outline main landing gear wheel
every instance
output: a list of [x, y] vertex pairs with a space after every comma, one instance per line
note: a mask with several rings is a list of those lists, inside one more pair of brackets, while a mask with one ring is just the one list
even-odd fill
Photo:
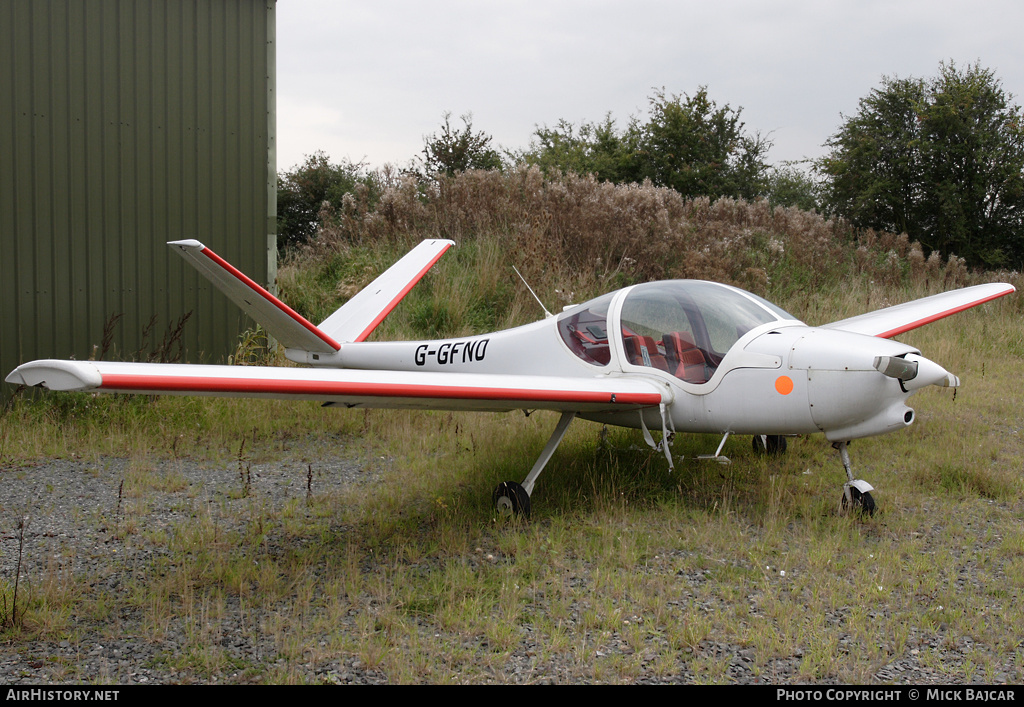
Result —
[[[852, 510], [859, 511], [862, 515], [873, 516], [876, 508], [875, 502], [870, 492], [862, 492], [854, 486], [850, 486], [849, 491], [852, 502]], [[843, 511], [846, 511], [850, 502], [844, 488], [844, 493], [841, 500], [841, 507]]]
[[495, 489], [492, 496], [495, 507], [499, 514], [504, 517], [511, 517], [516, 516], [529, 519], [530, 513], [530, 496], [522, 485], [513, 481], [506, 481], [500, 483]]
[[773, 456], [785, 453], [787, 446], [786, 438], [778, 435], [754, 435], [752, 443], [754, 453], [758, 455], [769, 455]]

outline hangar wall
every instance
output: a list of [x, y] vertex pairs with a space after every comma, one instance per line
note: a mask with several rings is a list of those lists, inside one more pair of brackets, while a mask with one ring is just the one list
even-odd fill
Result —
[[184, 361], [222, 362], [233, 351], [239, 333], [253, 324], [164, 244], [173, 239], [198, 238], [261, 284], [272, 286], [276, 275], [275, 0], [6, 0], [0, 4], [0, 27], [8, 37], [0, 43], [0, 342], [0, 378], [25, 360], [40, 358], [89, 358], [101, 344], [105, 325], [116, 317], [109, 359], [131, 360], [145, 344], [150, 352], [185, 313], [193, 312], [183, 331]]

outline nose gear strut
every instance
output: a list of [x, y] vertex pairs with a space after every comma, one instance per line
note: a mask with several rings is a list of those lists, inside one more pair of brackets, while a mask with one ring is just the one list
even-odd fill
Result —
[[869, 483], [863, 480], [853, 478], [852, 470], [848, 450], [848, 441], [834, 442], [833, 447], [838, 450], [847, 476], [847, 481], [843, 487], [843, 494], [840, 501], [840, 512], [844, 512], [848, 509], [858, 510], [863, 514], [873, 517], [876, 507], [875, 502], [870, 492], [874, 489]]

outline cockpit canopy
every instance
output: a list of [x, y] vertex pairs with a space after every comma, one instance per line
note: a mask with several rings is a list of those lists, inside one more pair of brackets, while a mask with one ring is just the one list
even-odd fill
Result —
[[[707, 382], [736, 341], [753, 328], [763, 324], [796, 318], [761, 298], [738, 289], [715, 283], [690, 280], [677, 280], [643, 284], [631, 288], [620, 302], [618, 324], [626, 365], [650, 367], [665, 371], [689, 383], [698, 384]], [[608, 331], [614, 320], [609, 311], [617, 293], [611, 293], [563, 312], [558, 318], [558, 328], [564, 343], [581, 359], [595, 366], [608, 366], [612, 357]]]

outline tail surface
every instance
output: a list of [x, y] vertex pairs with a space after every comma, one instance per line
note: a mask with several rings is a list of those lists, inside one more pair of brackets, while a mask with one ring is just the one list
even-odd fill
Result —
[[184, 240], [167, 243], [254, 320], [261, 324], [283, 347], [327, 354], [340, 350], [340, 344], [197, 240]]
[[320, 324], [320, 331], [341, 342], [359, 342], [365, 340], [370, 334], [412, 288], [454, 243], [450, 240], [430, 239], [422, 242]]
[[454, 242], [449, 240], [431, 239], [423, 241], [318, 326], [314, 325], [197, 240], [174, 241], [168, 244], [286, 348], [321, 354], [333, 354], [341, 348], [341, 343], [363, 341], [371, 333]]

